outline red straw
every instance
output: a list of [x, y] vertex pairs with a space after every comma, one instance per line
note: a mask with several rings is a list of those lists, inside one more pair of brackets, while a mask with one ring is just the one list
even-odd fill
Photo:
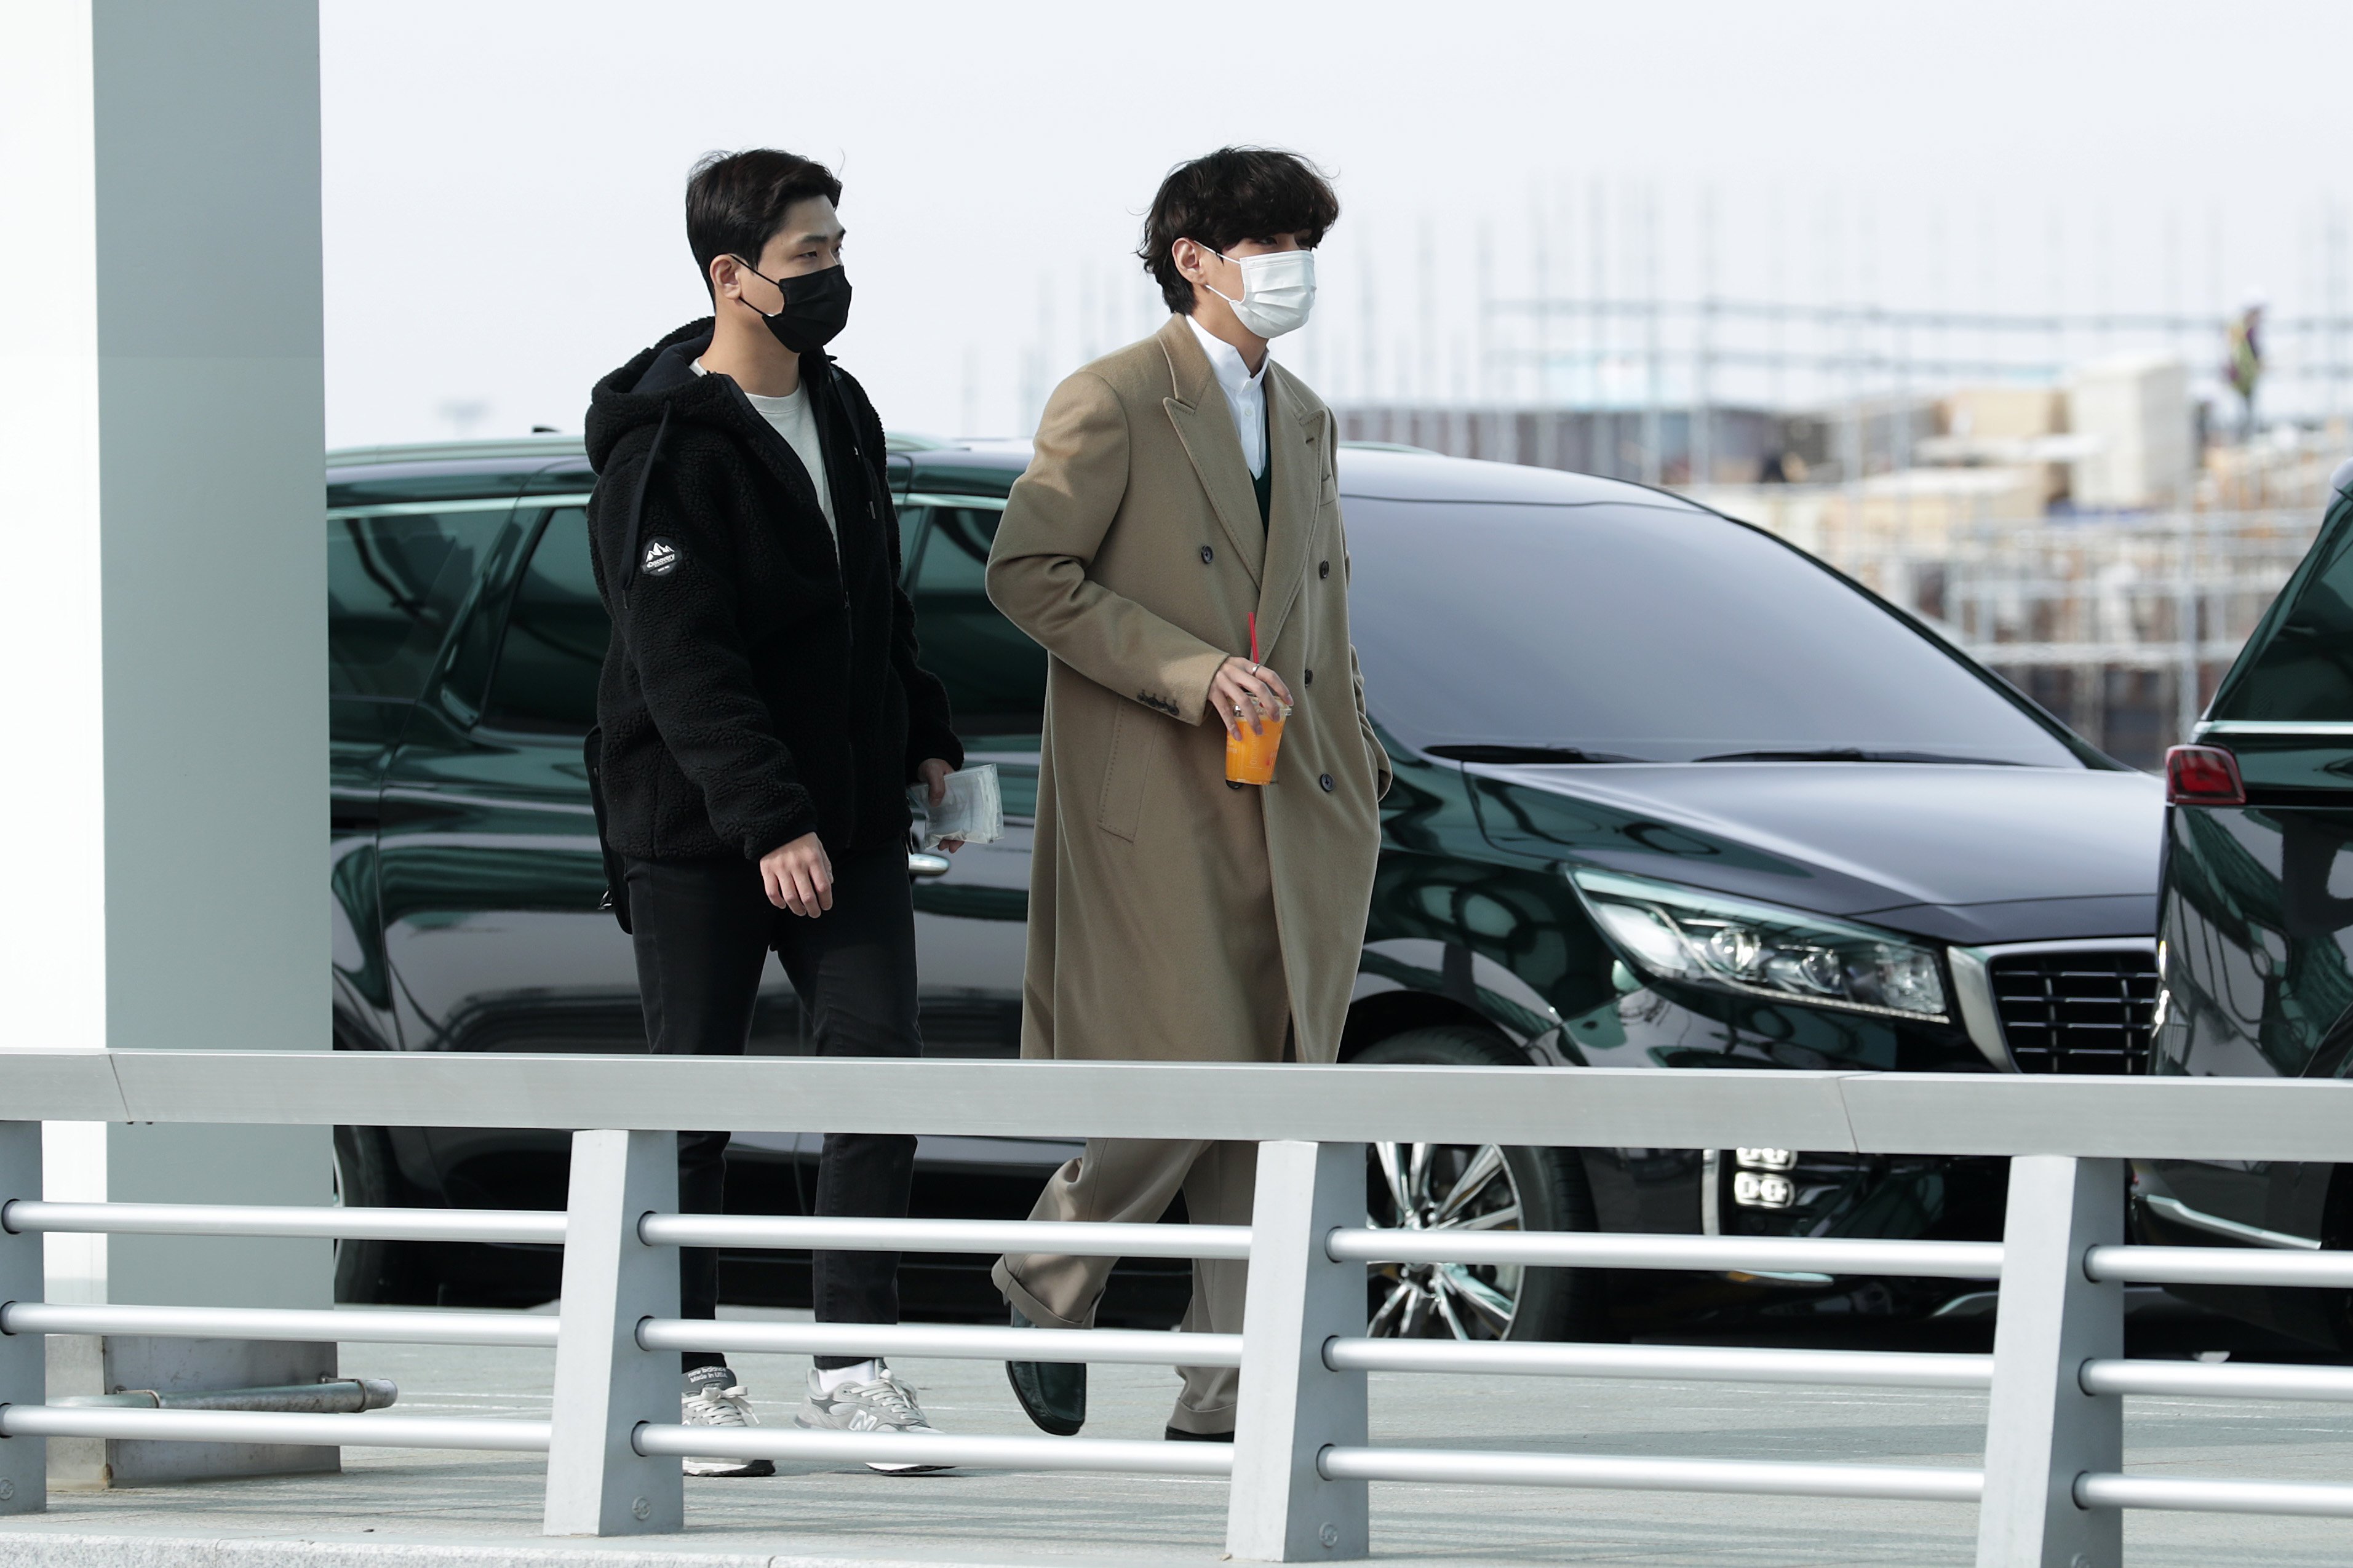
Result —
[[1248, 615], [1250, 640], [1252, 664], [1260, 663], [1260, 654], [1256, 615], [1252, 612]]

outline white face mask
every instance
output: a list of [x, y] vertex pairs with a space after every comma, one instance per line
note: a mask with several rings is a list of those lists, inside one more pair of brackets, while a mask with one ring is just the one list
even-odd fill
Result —
[[1261, 338], [1271, 339], [1297, 330], [1308, 321], [1315, 295], [1314, 254], [1310, 249], [1271, 252], [1234, 258], [1211, 251], [1221, 259], [1234, 260], [1241, 271], [1244, 294], [1239, 300], [1212, 288], [1210, 291], [1228, 300], [1243, 327]]

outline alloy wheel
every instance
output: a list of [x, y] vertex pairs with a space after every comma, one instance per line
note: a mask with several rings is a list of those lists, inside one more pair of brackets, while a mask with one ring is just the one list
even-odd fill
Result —
[[[1372, 1227], [1414, 1230], [1517, 1230], [1524, 1227], [1520, 1188], [1501, 1146], [1384, 1142], [1369, 1146], [1368, 1223]], [[1375, 1267], [1369, 1279], [1370, 1335], [1377, 1337], [1426, 1337], [1476, 1341], [1506, 1339], [1518, 1312], [1525, 1269], [1517, 1266], [1388, 1263]]]

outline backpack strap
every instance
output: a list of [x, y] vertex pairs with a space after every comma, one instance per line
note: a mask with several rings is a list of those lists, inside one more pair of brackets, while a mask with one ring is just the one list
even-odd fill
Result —
[[[887, 450], [878, 418], [860, 389], [840, 374], [828, 357], [820, 356], [825, 370], [821, 379], [833, 432], [846, 468], [855, 468], [869, 517], [878, 524], [886, 522], [881, 503], [888, 485], [878, 485], [877, 470], [887, 464]], [[838, 513], [841, 509], [841, 497], [835, 497]]]

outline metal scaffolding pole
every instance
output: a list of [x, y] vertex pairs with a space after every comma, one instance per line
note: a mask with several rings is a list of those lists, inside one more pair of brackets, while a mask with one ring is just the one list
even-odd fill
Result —
[[1644, 483], [1655, 486], [1663, 482], [1662, 419], [1663, 386], [1663, 347], [1661, 338], [1658, 216], [1655, 192], [1646, 187], [1640, 195], [1645, 296], [1644, 326], [1645, 390], [1642, 415], [1641, 478]]

